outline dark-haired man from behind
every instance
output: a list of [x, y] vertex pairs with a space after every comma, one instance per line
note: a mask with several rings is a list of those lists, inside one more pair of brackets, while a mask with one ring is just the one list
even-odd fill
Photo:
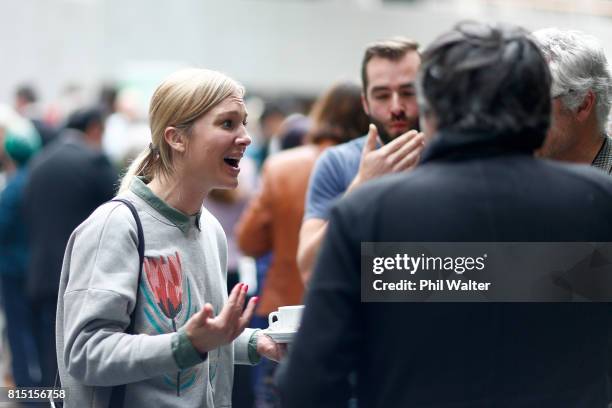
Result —
[[612, 317], [609, 303], [445, 303], [389, 302], [369, 303], [361, 301], [361, 242], [612, 242], [612, 182], [597, 169], [534, 158], [533, 151], [542, 145], [550, 121], [550, 74], [544, 58], [531, 36], [518, 27], [463, 23], [436, 39], [424, 52], [417, 80], [420, 113], [426, 137], [432, 137], [419, 165], [409, 173], [390, 175], [370, 182], [340, 201], [332, 210], [328, 230], [307, 295], [304, 316], [286, 365], [281, 365], [280, 386], [282, 403], [292, 408], [345, 406], [349, 393], [347, 373], [357, 371], [359, 407], [434, 407], [438, 408], [533, 407], [605, 407], [607, 403], [607, 344]]
[[32, 162], [28, 181], [26, 185], [24, 206], [31, 246], [31, 260], [28, 271], [27, 287], [35, 319], [35, 335], [41, 363], [43, 386], [53, 386], [56, 372], [55, 334], [55, 318], [59, 280], [66, 244], [73, 230], [98, 206], [114, 196], [117, 174], [107, 158], [100, 150], [103, 131], [103, 120], [101, 111], [92, 108], [78, 111], [69, 116], [66, 128], [58, 138], [44, 149]]

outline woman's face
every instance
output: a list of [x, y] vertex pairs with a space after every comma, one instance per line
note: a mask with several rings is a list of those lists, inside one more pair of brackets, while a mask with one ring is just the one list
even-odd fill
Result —
[[224, 188], [229, 189], [237, 187], [240, 168], [239, 164], [247, 146], [251, 143], [251, 139], [247, 133], [245, 125], [247, 114], [243, 98], [237, 95], [232, 95], [194, 122], [188, 139], [186, 152], [184, 156], [183, 177], [194, 178], [194, 183], [203, 185], [207, 192], [211, 189], [218, 188]]

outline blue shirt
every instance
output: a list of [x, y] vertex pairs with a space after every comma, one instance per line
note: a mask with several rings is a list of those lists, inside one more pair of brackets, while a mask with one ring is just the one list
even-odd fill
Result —
[[358, 172], [363, 148], [367, 136], [363, 136], [340, 145], [331, 147], [325, 150], [319, 158], [316, 163], [310, 178], [306, 199], [304, 220], [315, 218], [320, 219], [327, 220], [329, 216], [329, 211], [336, 200], [342, 196]]

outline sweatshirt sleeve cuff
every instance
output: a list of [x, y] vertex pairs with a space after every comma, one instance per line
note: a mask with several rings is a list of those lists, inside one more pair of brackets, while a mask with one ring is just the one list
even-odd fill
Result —
[[261, 360], [261, 357], [257, 351], [257, 343], [259, 335], [261, 330], [255, 330], [250, 337], [248, 344], [248, 357], [251, 364], [254, 365], [258, 364]]
[[181, 327], [173, 336], [171, 344], [173, 355], [178, 367], [184, 369], [195, 365], [205, 361], [207, 357], [207, 353], [201, 354], [197, 351], [189, 339], [184, 327]]
[[257, 339], [259, 330], [247, 328], [234, 340], [234, 354], [235, 364], [246, 365], [253, 365], [259, 362], [260, 358], [257, 352]]

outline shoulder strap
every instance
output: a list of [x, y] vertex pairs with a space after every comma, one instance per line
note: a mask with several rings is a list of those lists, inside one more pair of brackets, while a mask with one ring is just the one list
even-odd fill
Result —
[[[138, 240], [137, 247], [139, 256], [140, 264], [139, 269], [138, 282], [140, 282], [140, 278], [142, 274], [143, 265], [144, 261], [144, 237], [142, 225], [140, 218], [136, 209], [132, 202], [126, 199], [116, 198], [110, 201], [115, 202], [120, 202], [124, 204], [128, 207], [132, 214], [136, 222], [137, 226], [137, 236]], [[139, 285], [137, 285], [137, 296], [138, 294], [138, 289]], [[138, 297], [135, 298], [138, 299]]]
[[[138, 302], [140, 282], [142, 274], [144, 259], [144, 252], [145, 246], [143, 230], [141, 221], [137, 211], [133, 203], [126, 199], [116, 198], [111, 201], [124, 203], [129, 208], [137, 224], [137, 231], [138, 241], [137, 245], [139, 257], [139, 271], [136, 290], [136, 295], [135, 297], [137, 303]], [[126, 385], [120, 385], [112, 388], [108, 406], [113, 408], [117, 407], [119, 408], [124, 406], [125, 390]], [[129, 325], [125, 331], [125, 333], [132, 334], [134, 330], [136, 306], [130, 315], [130, 321]]]

